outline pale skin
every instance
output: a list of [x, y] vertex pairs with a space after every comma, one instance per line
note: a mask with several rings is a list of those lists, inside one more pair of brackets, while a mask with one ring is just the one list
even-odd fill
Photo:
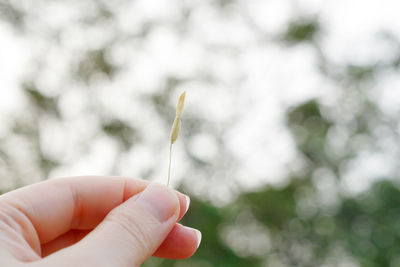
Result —
[[126, 267], [139, 266], [151, 256], [173, 259], [183, 259], [191, 256], [197, 250], [201, 237], [200, 232], [192, 228], [186, 227], [178, 223], [189, 207], [189, 198], [183, 194], [162, 185], [152, 184], [143, 180], [121, 177], [90, 176], [54, 179], [18, 189], [0, 196], [0, 266], [33, 267], [93, 266], [100, 267], [109, 267], [113, 266]]

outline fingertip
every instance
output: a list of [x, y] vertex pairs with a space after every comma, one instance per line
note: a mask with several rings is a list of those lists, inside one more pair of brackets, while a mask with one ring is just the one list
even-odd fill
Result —
[[201, 239], [201, 234], [198, 230], [178, 224], [177, 223], [164, 241], [153, 255], [153, 256], [158, 257], [170, 259], [183, 259], [191, 257], [195, 252], [199, 246]]
[[181, 220], [188, 210], [190, 205], [190, 200], [189, 196], [186, 195], [180, 192], [176, 191], [175, 191], [178, 197], [180, 205], [180, 214], [178, 220], [179, 221]]
[[155, 218], [160, 222], [164, 222], [173, 216], [176, 216], [175, 219], [179, 217], [180, 213], [180, 202], [177, 196], [174, 191], [167, 187], [163, 185], [154, 183], [148, 185], [144, 191], [140, 194], [138, 198], [134, 201], [142, 206]]
[[193, 231], [194, 231], [197, 238], [197, 248], [200, 246], [202, 238], [202, 235], [200, 231], [196, 229], [193, 229]]
[[185, 212], [186, 213], [190, 205], [190, 200], [189, 196], [185, 195], [184, 194], [186, 203]]

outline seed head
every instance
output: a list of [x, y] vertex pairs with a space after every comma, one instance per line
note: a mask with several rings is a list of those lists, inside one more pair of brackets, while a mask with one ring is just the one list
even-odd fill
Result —
[[171, 165], [172, 151], [172, 146], [178, 137], [181, 125], [181, 122], [180, 117], [182, 113], [184, 105], [185, 96], [185, 92], [183, 92], [180, 96], [178, 102], [176, 110], [176, 114], [172, 127], [170, 137], [170, 149], [168, 173], [168, 179], [167, 186], [169, 186], [170, 182]]
[[179, 117], [175, 117], [171, 131], [171, 144], [173, 144], [176, 140], [178, 137], [180, 129], [181, 123], [181, 121]]
[[180, 96], [178, 102], [176, 110], [176, 116], [173, 123], [171, 131], [171, 144], [173, 144], [176, 140], [178, 137], [180, 129], [181, 123], [180, 117], [182, 113], [184, 105], [185, 96], [185, 92], [183, 92]]
[[184, 105], [185, 97], [185, 92], [183, 92], [180, 96], [178, 102], [176, 110], [176, 117], [180, 117], [182, 113]]

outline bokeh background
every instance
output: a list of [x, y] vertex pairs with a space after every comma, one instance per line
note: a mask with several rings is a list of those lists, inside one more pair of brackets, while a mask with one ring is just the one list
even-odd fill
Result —
[[338, 266], [342, 267], [371, 266], [400, 266], [400, 137], [400, 28], [399, 3], [395, 0], [131, 0], [34, 0], [0, 0], [0, 189], [3, 193], [18, 187], [45, 179], [86, 174], [122, 175], [166, 183], [168, 162], [169, 134], [178, 95], [183, 91], [187, 92], [181, 135], [174, 147], [171, 185], [192, 196], [192, 205], [183, 223], [202, 230], [203, 240], [198, 252], [190, 259], [178, 261], [151, 259], [144, 266], [204, 267], [223, 266]]

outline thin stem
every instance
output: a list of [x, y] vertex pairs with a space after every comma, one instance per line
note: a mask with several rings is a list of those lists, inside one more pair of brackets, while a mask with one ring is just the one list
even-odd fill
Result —
[[168, 179], [167, 186], [169, 186], [170, 182], [171, 165], [172, 151], [172, 141], [170, 144], [169, 152], [170, 150], [169, 157], [169, 162], [168, 175]]

